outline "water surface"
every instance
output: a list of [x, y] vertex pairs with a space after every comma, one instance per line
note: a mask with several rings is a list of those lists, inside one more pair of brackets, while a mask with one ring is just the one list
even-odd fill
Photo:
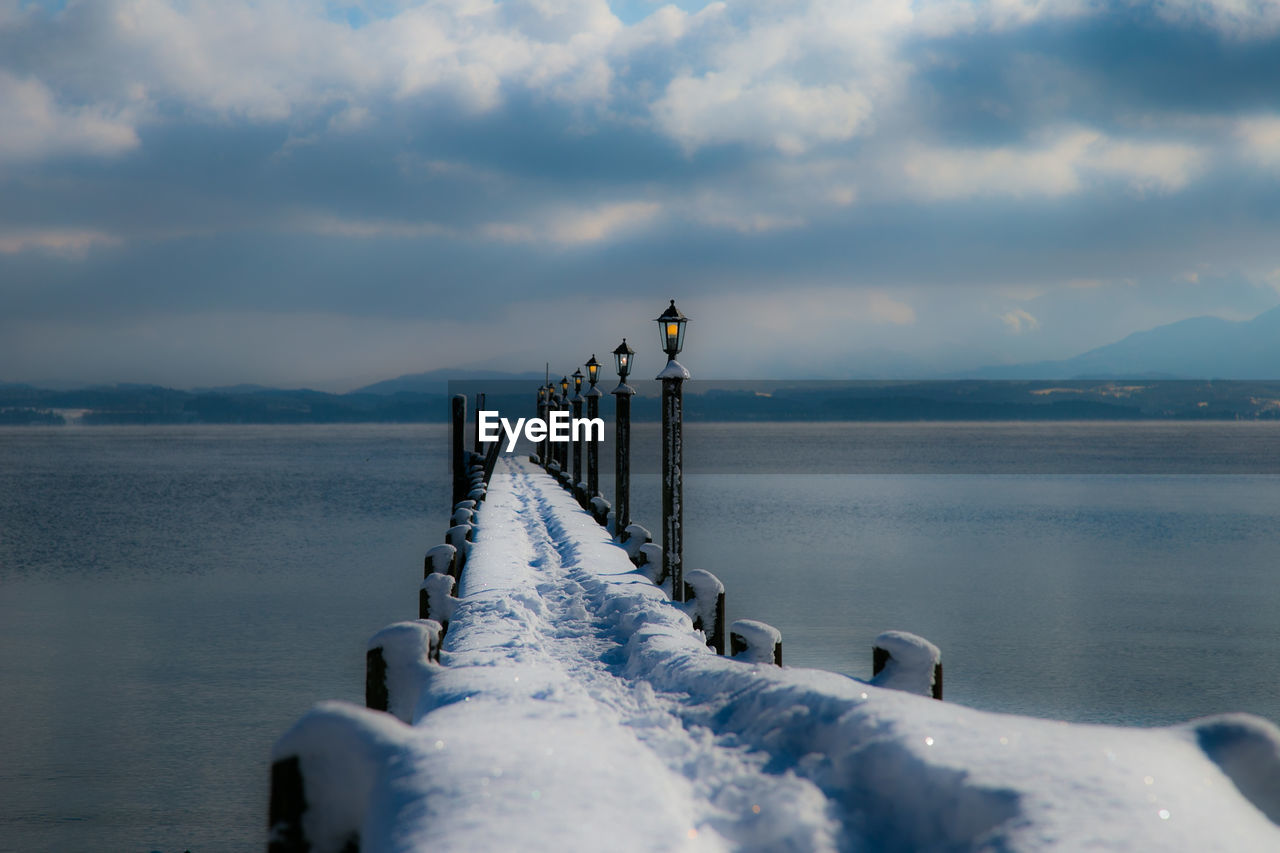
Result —
[[[328, 697], [362, 702], [365, 641], [388, 622], [415, 617], [422, 553], [444, 537], [449, 500], [444, 426], [20, 428], [0, 432], [0, 850], [228, 851], [259, 848], [264, 840], [270, 743], [313, 704]], [[1280, 424], [1093, 424], [691, 424], [687, 426], [686, 551], [688, 566], [713, 570], [727, 585], [729, 616], [759, 618], [782, 629], [786, 662], [867, 677], [874, 634], [892, 627], [921, 633], [944, 650], [947, 699], [983, 708], [1094, 722], [1158, 725], [1225, 710], [1249, 710], [1280, 721], [1280, 530], [1280, 457]], [[636, 426], [635, 520], [659, 531], [656, 426]], [[605, 446], [603, 490], [612, 493], [612, 446]]]

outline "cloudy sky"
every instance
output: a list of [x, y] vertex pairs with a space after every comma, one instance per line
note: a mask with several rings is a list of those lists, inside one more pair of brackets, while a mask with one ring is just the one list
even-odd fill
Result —
[[1164, 0], [1157, 2], [902, 0], [683, 0], [438, 0], [434, 2], [265, 0], [0, 0], [0, 381], [149, 381], [181, 386], [251, 382], [341, 390], [403, 373], [455, 366], [566, 371], [627, 335], [654, 371], [660, 368], [653, 319], [673, 296], [691, 320], [684, 363], [704, 377], [929, 375], [973, 366], [1065, 357], [1162, 323], [1206, 313], [1241, 320], [1280, 304], [1280, 3], [1275, 0]]

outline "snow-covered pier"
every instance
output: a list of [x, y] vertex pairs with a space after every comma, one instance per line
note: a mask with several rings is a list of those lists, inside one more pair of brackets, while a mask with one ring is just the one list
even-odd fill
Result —
[[[387, 712], [337, 702], [320, 703], [274, 745], [270, 851], [746, 850], [765, 851], [878, 850], [1280, 850], [1280, 730], [1256, 716], [1224, 715], [1157, 730], [1086, 726], [977, 711], [929, 698], [932, 654], [908, 634], [883, 639], [892, 665], [872, 684], [831, 673], [775, 666], [768, 655], [718, 656], [694, 627], [689, 607], [672, 600], [572, 495], [534, 464], [504, 456], [474, 504], [457, 506], [449, 547], [428, 555], [427, 612], [438, 619], [396, 623], [371, 640], [370, 703]], [[456, 592], [449, 575], [463, 561]]]

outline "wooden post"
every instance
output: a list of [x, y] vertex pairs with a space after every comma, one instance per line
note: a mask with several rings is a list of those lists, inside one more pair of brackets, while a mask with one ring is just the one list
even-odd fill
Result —
[[388, 711], [388, 690], [386, 680], [386, 663], [381, 646], [367, 650], [366, 685], [366, 707], [375, 710]]
[[[558, 443], [557, 456], [560, 463], [560, 468], [562, 472], [568, 473], [570, 468], [570, 452], [569, 443], [565, 442]], [[561, 410], [568, 414], [572, 414], [568, 396], [561, 396]]]
[[475, 396], [475, 426], [474, 449], [475, 454], [482, 456], [484, 448], [481, 441], [480, 418], [480, 412], [484, 410], [486, 395], [478, 392]]
[[311, 849], [302, 827], [302, 815], [308, 810], [299, 756], [291, 756], [272, 763], [271, 774], [268, 825], [268, 853], [305, 853]]
[[484, 460], [484, 479], [486, 484], [490, 481], [498, 456], [501, 452], [502, 442], [500, 439], [491, 443], [486, 453]]
[[672, 578], [672, 600], [683, 601], [685, 593], [683, 579], [682, 552], [682, 528], [683, 506], [682, 481], [683, 466], [682, 457], [682, 395], [683, 375], [677, 376], [670, 367], [677, 364], [673, 359], [660, 376], [662, 381], [663, 443], [663, 579]]
[[[595, 441], [588, 441], [587, 446], [587, 474], [586, 478], [587, 490], [586, 500], [589, 500], [599, 494], [599, 443]], [[599, 400], [603, 393], [600, 389], [592, 385], [586, 394], [587, 402], [587, 418], [593, 420], [599, 417]]]
[[777, 629], [765, 623], [753, 620], [738, 619], [729, 627], [730, 655], [749, 663], [772, 663], [778, 666], [782, 666], [782, 651], [781, 634]]
[[685, 574], [686, 593], [685, 600], [692, 603], [691, 615], [694, 629], [703, 631], [707, 639], [707, 645], [721, 655], [725, 654], [726, 638], [725, 607], [725, 590], [722, 582], [711, 573], [700, 569], [695, 569]]
[[621, 381], [612, 392], [616, 401], [615, 434], [615, 534], [625, 530], [630, 522], [630, 424], [631, 397], [636, 393], [634, 388]]
[[[548, 468], [552, 460], [551, 453], [551, 445], [549, 439], [549, 429], [546, 436], [540, 444], [541, 448], [540, 453], [543, 468]], [[549, 419], [551, 409], [554, 404], [552, 393], [548, 391], [546, 399], [542, 408], [541, 416], [544, 422]]]
[[437, 545], [427, 551], [424, 560], [424, 578], [431, 573], [439, 573], [448, 574], [457, 578], [459, 573], [455, 570], [457, 559], [457, 548], [450, 544]]
[[[943, 700], [943, 671], [940, 652], [937, 647], [922, 638], [910, 633], [898, 631], [888, 631], [878, 636], [873, 647], [873, 680], [883, 672], [892, 661], [898, 669], [886, 675], [891, 681], [877, 685], [891, 688], [923, 693], [927, 688], [933, 699]], [[903, 685], [903, 666], [910, 674], [908, 683]], [[898, 650], [897, 658], [892, 651], [892, 647]], [[933, 670], [929, 674], [930, 663]]]
[[572, 479], [571, 488], [576, 492], [577, 484], [582, 481], [582, 440], [573, 440], [573, 426], [582, 416], [583, 399], [580, 394], [575, 393], [572, 403], [571, 438], [572, 442]]
[[451, 415], [452, 443], [453, 505], [466, 498], [470, 487], [465, 455], [466, 396], [456, 394], [452, 399]]

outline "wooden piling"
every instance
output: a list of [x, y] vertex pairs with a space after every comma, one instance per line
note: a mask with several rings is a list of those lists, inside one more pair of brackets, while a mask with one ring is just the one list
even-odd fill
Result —
[[366, 682], [366, 707], [374, 710], [387, 711], [389, 706], [389, 701], [386, 674], [387, 669], [382, 647], [375, 647], [367, 651]]
[[[943, 669], [941, 659], [937, 656], [933, 665], [931, 684], [931, 697], [938, 700], [943, 700]], [[893, 658], [890, 651], [877, 644], [873, 646], [873, 678], [879, 675], [888, 665]], [[914, 635], [905, 635], [920, 643], [924, 643], [927, 649], [931, 649], [933, 654], [937, 654], [936, 648]], [[884, 637], [897, 633], [901, 636], [901, 632], [887, 632]], [[897, 664], [902, 665], [901, 660]]]
[[738, 619], [729, 627], [730, 655], [750, 663], [772, 663], [778, 666], [782, 666], [782, 645], [780, 632], [775, 628], [765, 623], [752, 620]]
[[630, 523], [630, 469], [631, 397], [635, 394], [635, 390], [623, 382], [612, 392], [616, 400], [615, 436], [615, 526], [617, 530], [625, 530]]
[[[599, 492], [599, 443], [595, 441], [587, 442], [586, 477], [587, 492], [586, 500], [596, 496]], [[603, 393], [593, 384], [586, 394], [587, 400], [587, 419], [592, 420], [599, 418], [599, 399]]]
[[470, 489], [469, 484], [468, 470], [465, 459], [466, 396], [456, 394], [452, 399], [451, 411], [452, 447], [453, 505], [465, 499]]
[[685, 600], [692, 603], [691, 615], [694, 629], [703, 631], [707, 639], [707, 645], [721, 655], [725, 654], [726, 638], [725, 607], [725, 591], [723, 583], [711, 573], [700, 569], [695, 569], [685, 574]]
[[[662, 378], [663, 478], [663, 576], [673, 578], [672, 596], [677, 602], [684, 599], [682, 555], [683, 551], [683, 497], [682, 482], [683, 470], [682, 437], [682, 378]], [[623, 520], [619, 522], [624, 525], [630, 518]]]
[[306, 853], [311, 849], [302, 827], [302, 817], [307, 809], [307, 804], [299, 757], [291, 756], [272, 763], [271, 772], [268, 825], [268, 853]]

